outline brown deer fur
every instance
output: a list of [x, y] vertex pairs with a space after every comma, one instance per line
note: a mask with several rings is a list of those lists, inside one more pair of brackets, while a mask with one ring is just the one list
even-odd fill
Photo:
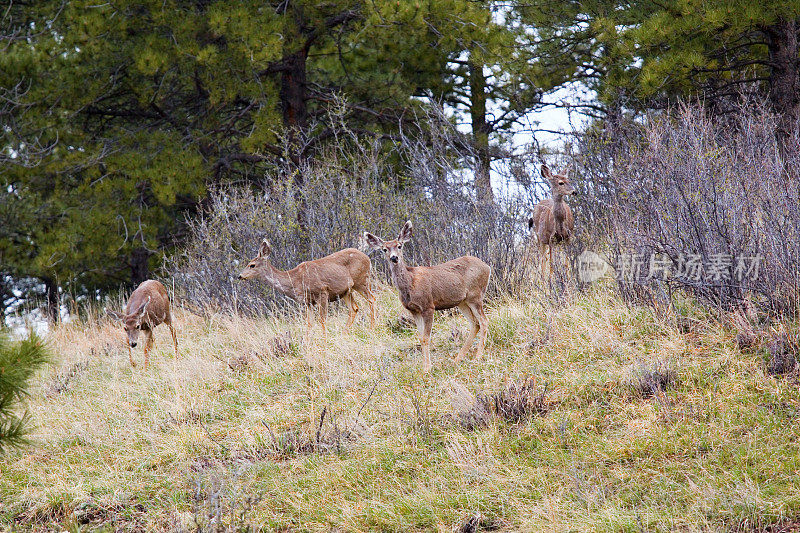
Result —
[[431, 267], [408, 267], [403, 259], [402, 248], [403, 244], [411, 239], [413, 230], [412, 224], [409, 220], [403, 227], [397, 239], [392, 241], [385, 241], [367, 232], [364, 236], [372, 249], [382, 249], [389, 262], [393, 281], [399, 292], [399, 297], [404, 307], [410, 311], [416, 322], [423, 352], [423, 368], [426, 373], [431, 369], [430, 340], [434, 311], [458, 307], [472, 325], [472, 329], [456, 358], [458, 362], [465, 356], [477, 334], [480, 333], [477, 352], [477, 358], [483, 354], [488, 329], [488, 321], [483, 309], [483, 301], [491, 272], [491, 267], [476, 257], [465, 256]]
[[312, 306], [319, 306], [319, 320], [324, 333], [328, 302], [341, 298], [348, 304], [350, 312], [346, 328], [351, 328], [359, 308], [353, 296], [353, 291], [360, 293], [367, 301], [370, 311], [370, 325], [374, 327], [375, 315], [375, 298], [370, 288], [370, 259], [362, 252], [353, 248], [344, 249], [322, 258], [302, 263], [291, 270], [281, 271], [273, 266], [269, 258], [271, 247], [268, 241], [264, 239], [256, 256], [240, 274], [238, 279], [257, 279], [265, 282], [275, 289], [306, 306], [307, 330], [312, 327], [311, 312]]
[[149, 367], [149, 352], [153, 345], [153, 329], [158, 325], [164, 322], [169, 328], [172, 336], [176, 357], [178, 353], [177, 339], [172, 323], [169, 295], [163, 284], [155, 280], [146, 280], [139, 285], [130, 296], [123, 314], [109, 311], [107, 315], [122, 321], [128, 338], [129, 359], [132, 366], [136, 366], [131, 349], [136, 346], [140, 331], [145, 335], [144, 351], [145, 369]]
[[[543, 276], [548, 277], [552, 275], [553, 265], [552, 248], [553, 244], [569, 242], [574, 230], [574, 219], [569, 205], [563, 199], [575, 191], [566, 174], [553, 174], [547, 166], [543, 164], [541, 168], [542, 176], [550, 182], [552, 198], [545, 199], [538, 203], [528, 223], [529, 228], [536, 234], [540, 251], [540, 266]], [[547, 261], [549, 265], [549, 274], [545, 274], [545, 267]]]

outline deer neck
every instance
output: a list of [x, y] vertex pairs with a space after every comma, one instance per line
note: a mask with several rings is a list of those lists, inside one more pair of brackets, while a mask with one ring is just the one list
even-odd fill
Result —
[[399, 290], [401, 302], [406, 305], [410, 300], [410, 295], [412, 284], [412, 277], [407, 266], [402, 257], [400, 257], [397, 264], [389, 262], [390, 270], [394, 284]]
[[553, 216], [555, 224], [555, 233], [562, 238], [567, 238], [566, 232], [564, 227], [567, 211], [567, 206], [564, 200], [564, 196], [560, 194], [553, 194]]
[[261, 279], [276, 290], [292, 298], [296, 299], [300, 296], [295, 289], [289, 273], [278, 269], [274, 267], [269, 259], [266, 259], [261, 274]]
[[564, 196], [561, 194], [553, 194], [553, 215], [556, 220], [563, 221], [566, 215], [566, 204], [564, 201]]

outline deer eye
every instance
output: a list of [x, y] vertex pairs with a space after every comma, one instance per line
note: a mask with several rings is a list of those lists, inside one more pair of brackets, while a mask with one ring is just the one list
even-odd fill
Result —
[[383, 250], [383, 252], [388, 252], [388, 248], [386, 247], [384, 247]]
[[398, 249], [401, 249], [403, 245], [402, 244], [401, 242], [399, 245], [398, 243]]
[[254, 266], [255, 265], [251, 264], [247, 267], [250, 268], [254, 268]]
[[564, 185], [564, 182], [562, 181], [558, 183], [560, 184], [558, 185]]

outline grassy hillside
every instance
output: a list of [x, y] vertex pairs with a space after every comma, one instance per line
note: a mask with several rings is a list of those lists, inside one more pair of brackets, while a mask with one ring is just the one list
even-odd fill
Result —
[[[326, 339], [317, 327], [308, 343], [303, 340], [304, 319], [256, 320], [217, 316], [208, 319], [179, 311], [176, 318], [181, 357], [173, 359], [168, 330], [158, 328], [150, 370], [129, 367], [122, 330], [108, 321], [62, 325], [48, 336], [57, 362], [39, 376], [29, 405], [37, 426], [32, 447], [0, 458], [0, 524], [5, 528], [83, 531], [95, 528], [212, 530], [250, 525], [268, 530], [449, 531], [470, 522], [480, 530], [575, 531], [747, 530], [796, 519], [800, 513], [800, 458], [798, 451], [800, 396], [796, 380], [767, 375], [762, 349], [743, 354], [735, 346], [735, 332], [690, 309], [692, 327], [682, 332], [647, 309], [625, 307], [609, 290], [597, 286], [591, 293], [565, 297], [561, 306], [536, 300], [489, 302], [490, 332], [486, 360], [451, 364], [468, 324], [459, 314], [438, 313], [432, 336], [434, 372], [423, 376], [415, 332], [398, 326], [399, 301], [392, 290], [381, 290], [378, 326], [371, 330], [362, 314], [350, 334], [343, 331], [347, 313], [333, 305]], [[502, 392], [501, 407], [527, 395], [530, 417], [494, 414], [492, 396]], [[476, 405], [474, 393], [486, 399], [488, 410]], [[658, 376], [670, 381], [662, 393]]]

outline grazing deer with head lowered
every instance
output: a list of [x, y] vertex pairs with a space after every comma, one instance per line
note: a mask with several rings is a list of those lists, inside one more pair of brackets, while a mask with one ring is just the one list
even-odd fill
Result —
[[386, 241], [370, 233], [365, 233], [366, 240], [372, 249], [381, 249], [388, 260], [393, 282], [398, 289], [401, 302], [411, 313], [416, 322], [421, 343], [423, 358], [423, 370], [428, 373], [432, 366], [430, 354], [430, 337], [435, 310], [442, 310], [458, 307], [472, 325], [472, 329], [455, 360], [459, 361], [465, 356], [477, 334], [479, 334], [477, 357], [483, 355], [488, 329], [488, 320], [483, 309], [483, 301], [491, 272], [491, 267], [476, 257], [465, 256], [431, 267], [408, 267], [403, 259], [402, 246], [412, 238], [413, 226], [408, 220], [401, 230], [396, 240]]
[[131, 349], [136, 347], [140, 332], [145, 336], [144, 350], [145, 370], [149, 366], [149, 352], [153, 344], [153, 330], [157, 325], [164, 323], [169, 327], [173, 340], [176, 358], [178, 354], [177, 338], [173, 326], [168, 291], [161, 282], [154, 280], [146, 280], [135, 289], [128, 300], [124, 313], [108, 311], [108, 315], [122, 322], [128, 338], [129, 359], [132, 366], [136, 366]]
[[322, 258], [305, 262], [288, 271], [282, 271], [274, 267], [269, 258], [271, 247], [266, 238], [262, 243], [256, 256], [239, 275], [239, 279], [257, 279], [265, 282], [278, 291], [306, 306], [307, 332], [312, 328], [311, 309], [314, 305], [319, 307], [319, 320], [324, 333], [328, 302], [342, 298], [348, 304], [350, 313], [346, 327], [348, 330], [352, 326], [359, 308], [353, 296], [353, 291], [360, 293], [367, 301], [370, 311], [370, 325], [374, 328], [375, 314], [375, 298], [370, 288], [370, 259], [362, 252], [353, 248], [344, 249]]
[[552, 276], [553, 265], [552, 248], [553, 244], [568, 242], [573, 234], [574, 226], [574, 219], [570, 208], [563, 198], [575, 192], [566, 172], [562, 174], [553, 174], [546, 165], [542, 163], [541, 170], [542, 176], [550, 182], [552, 198], [544, 199], [537, 204], [528, 222], [529, 229], [536, 234], [540, 251], [540, 269], [545, 277], [545, 263], [549, 261], [549, 273], [547, 277]]

